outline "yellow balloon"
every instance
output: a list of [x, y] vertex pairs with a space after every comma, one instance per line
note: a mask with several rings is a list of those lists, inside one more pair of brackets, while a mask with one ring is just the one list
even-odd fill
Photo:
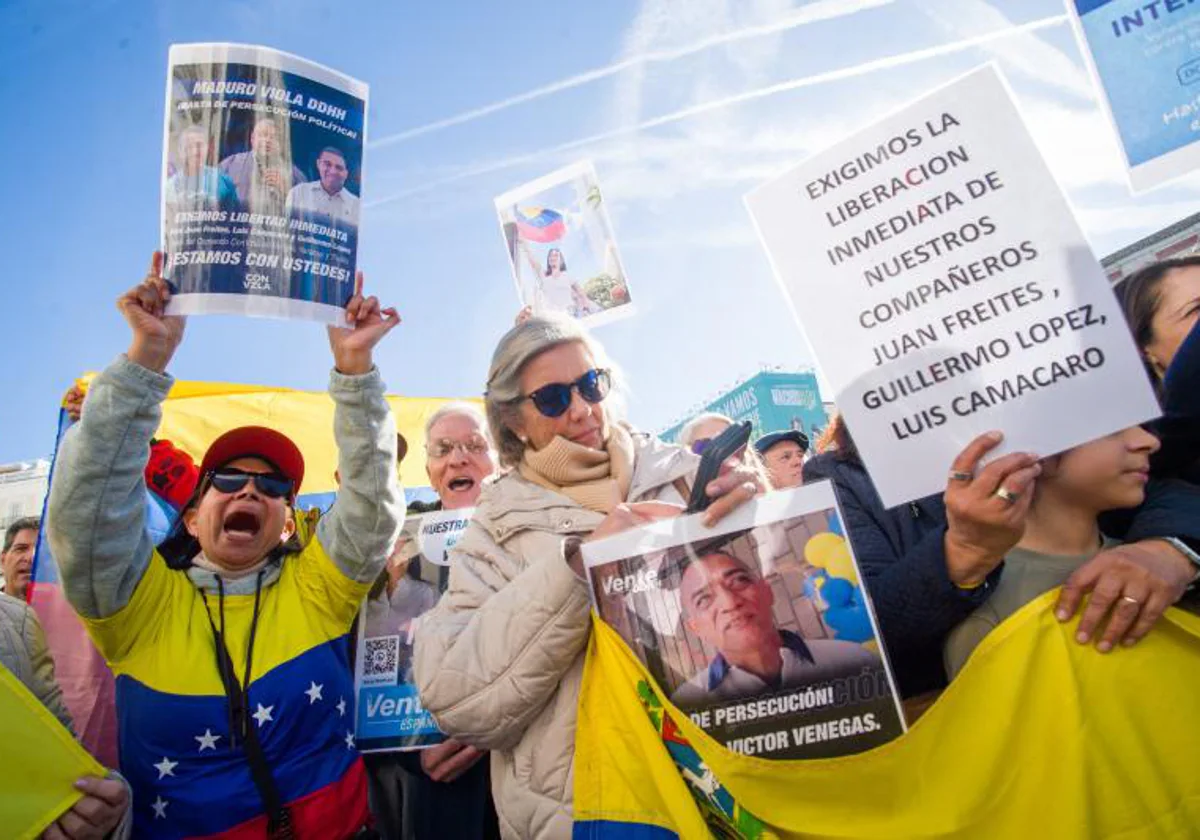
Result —
[[827, 561], [826, 570], [830, 576], [846, 580], [857, 587], [859, 583], [849, 548], [843, 542], [839, 550], [835, 551]]
[[839, 547], [844, 548], [846, 542], [839, 536], [829, 532], [822, 532], [811, 537], [807, 542], [804, 549], [805, 558], [810, 565], [820, 568], [827, 568], [827, 564], [831, 556], [836, 553]]

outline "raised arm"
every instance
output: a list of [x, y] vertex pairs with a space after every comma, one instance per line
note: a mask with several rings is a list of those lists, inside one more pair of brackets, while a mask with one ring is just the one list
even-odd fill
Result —
[[329, 327], [329, 336], [335, 367], [331, 375], [329, 391], [335, 403], [334, 430], [341, 483], [333, 510], [319, 522], [317, 536], [327, 554], [346, 577], [359, 582], [370, 582], [378, 575], [400, 531], [404, 512], [403, 497], [397, 476], [395, 421], [384, 395], [384, 382], [373, 360], [373, 347], [401, 321], [395, 309], [381, 309], [376, 297], [361, 297], [361, 273], [357, 279], [358, 291], [347, 306], [347, 327]]
[[129, 349], [93, 381], [81, 420], [66, 432], [58, 450], [48, 504], [47, 523], [49, 543], [60, 569], [64, 591], [71, 605], [86, 618], [103, 618], [118, 612], [130, 599], [147, 566], [154, 546], [145, 528], [145, 483], [143, 475], [149, 455], [149, 442], [161, 419], [161, 406], [173, 381], [164, 371], [183, 337], [184, 319], [162, 314], [171, 293], [161, 276], [162, 254], [156, 252], [146, 279], [116, 301], [134, 335]]

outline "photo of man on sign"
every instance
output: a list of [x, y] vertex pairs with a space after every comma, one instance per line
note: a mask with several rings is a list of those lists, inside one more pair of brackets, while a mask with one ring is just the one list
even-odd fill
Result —
[[753, 567], [722, 547], [705, 548], [702, 554], [685, 547], [666, 563], [677, 562], [682, 617], [687, 628], [718, 653], [706, 665], [673, 693], [671, 701], [683, 708], [702, 702], [737, 699], [773, 690], [777, 691], [856, 672], [862, 667], [879, 666], [879, 656], [854, 642], [831, 639], [805, 639], [796, 631], [778, 628], [773, 611], [774, 595], [770, 586]]

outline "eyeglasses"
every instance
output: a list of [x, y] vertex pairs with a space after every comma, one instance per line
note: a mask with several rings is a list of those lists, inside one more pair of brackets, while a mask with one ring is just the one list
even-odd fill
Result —
[[583, 399], [595, 405], [605, 399], [611, 388], [611, 373], [605, 369], [591, 369], [573, 382], [567, 383], [553, 383], [545, 385], [522, 398], [531, 400], [542, 415], [552, 418], [558, 417], [565, 413], [571, 404], [572, 391], [577, 389]]
[[694, 441], [693, 442], [690, 447], [692, 452], [697, 455], [702, 455], [712, 442], [712, 438], [701, 438]]
[[257, 490], [262, 494], [270, 498], [281, 498], [290, 497], [293, 491], [293, 482], [284, 476], [273, 473], [252, 473], [233, 468], [226, 468], [209, 473], [210, 484], [220, 492], [228, 494], [240, 492], [252, 479]]
[[455, 441], [444, 439], [428, 444], [426, 450], [428, 456], [435, 459], [443, 459], [450, 456], [456, 450], [461, 450], [464, 456], [481, 456], [487, 453], [489, 449], [487, 442], [482, 437], [474, 437], [466, 441]]

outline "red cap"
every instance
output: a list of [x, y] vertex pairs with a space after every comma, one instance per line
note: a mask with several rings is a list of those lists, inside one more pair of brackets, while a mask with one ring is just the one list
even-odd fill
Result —
[[201, 473], [206, 475], [210, 472], [240, 458], [255, 457], [268, 461], [283, 475], [293, 482], [294, 492], [298, 493], [303, 480], [305, 467], [303, 457], [297, 446], [286, 436], [274, 430], [259, 426], [243, 426], [225, 433], [212, 443], [205, 454], [201, 466]]

